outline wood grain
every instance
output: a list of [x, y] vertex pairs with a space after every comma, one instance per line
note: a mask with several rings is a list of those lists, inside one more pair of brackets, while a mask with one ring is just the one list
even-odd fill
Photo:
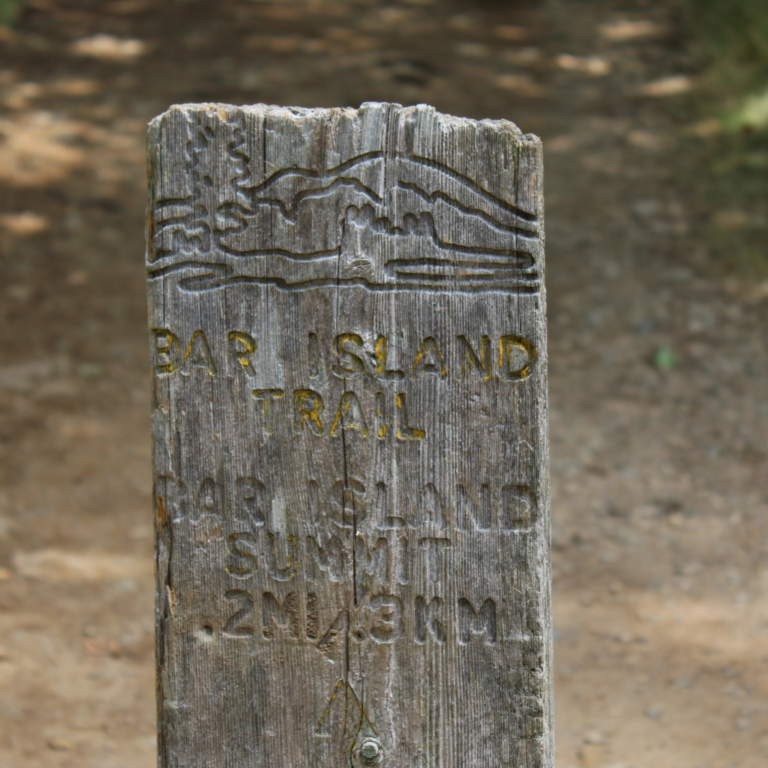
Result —
[[378, 765], [393, 768], [484, 768], [498, 766], [553, 767], [546, 358], [541, 147], [507, 121], [474, 121], [441, 115], [431, 108], [368, 103], [359, 109], [314, 110], [205, 104], [174, 107], [151, 123], [149, 134], [148, 276], [157, 544], [157, 629], [159, 760], [161, 768], [292, 768]]

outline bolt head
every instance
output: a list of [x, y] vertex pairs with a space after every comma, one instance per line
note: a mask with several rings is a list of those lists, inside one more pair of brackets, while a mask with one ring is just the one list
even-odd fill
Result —
[[370, 740], [365, 740], [360, 749], [360, 755], [366, 763], [371, 764], [379, 757], [381, 751], [381, 747], [376, 741]]

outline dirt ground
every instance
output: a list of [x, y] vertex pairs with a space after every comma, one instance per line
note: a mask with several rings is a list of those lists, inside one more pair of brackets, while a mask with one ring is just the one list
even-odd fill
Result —
[[143, 250], [145, 124], [170, 104], [185, 101], [265, 102], [311, 106], [357, 105], [366, 100], [425, 102], [457, 115], [510, 118], [545, 141], [551, 385], [557, 768], [749, 768], [768, 765], [768, 564], [764, 555], [768, 517], [766, 466], [768, 286], [744, 285], [717, 277], [701, 228], [716, 213], [727, 227], [739, 211], [705, 211], [675, 178], [675, 157], [707, 127], [685, 125], [675, 101], [695, 80], [665, 3], [624, 0], [551, 0], [535, 3], [444, 0], [221, 0], [217, 3], [177, 0], [30, 0], [16, 30], [0, 30], [0, 642], [0, 768], [135, 768], [154, 765], [153, 598], [148, 376]]

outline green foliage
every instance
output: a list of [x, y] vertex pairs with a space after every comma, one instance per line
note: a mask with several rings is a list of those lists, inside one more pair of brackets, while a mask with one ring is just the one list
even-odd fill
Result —
[[765, 241], [768, 221], [768, 0], [681, 0], [684, 4], [683, 26], [689, 41], [688, 48], [703, 70], [704, 75], [691, 105], [698, 119], [719, 125], [720, 131], [699, 140], [692, 138], [685, 144], [690, 150], [683, 153], [683, 176], [692, 192], [695, 203], [702, 213], [703, 233], [716, 270], [752, 279], [765, 279], [768, 274], [768, 248]]
[[768, 69], [768, 4], [763, 0], [691, 0], [688, 12], [689, 22], [703, 50], [721, 62], [735, 65]]
[[746, 126], [751, 129], [768, 129], [768, 0], [688, 0], [685, 15], [685, 24], [689, 33], [693, 52], [709, 68], [705, 90], [708, 103], [717, 105], [725, 129], [738, 130]]
[[13, 26], [18, 18], [22, 6], [23, 0], [0, 0], [0, 25], [7, 26]]

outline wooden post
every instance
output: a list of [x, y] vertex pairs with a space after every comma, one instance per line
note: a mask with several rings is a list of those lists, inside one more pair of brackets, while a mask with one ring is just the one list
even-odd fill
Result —
[[553, 768], [545, 310], [541, 146], [507, 121], [475, 121], [441, 115], [432, 108], [367, 103], [358, 110], [202, 105], [176, 106], [152, 122], [149, 133], [148, 271], [157, 542], [157, 646], [160, 767], [165, 768], [342, 768], [377, 765], [383, 768]]

